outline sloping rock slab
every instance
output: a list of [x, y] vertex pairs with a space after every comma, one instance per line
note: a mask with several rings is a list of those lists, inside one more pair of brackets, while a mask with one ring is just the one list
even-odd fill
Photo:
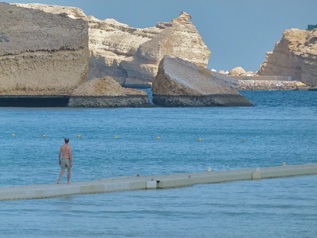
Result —
[[75, 89], [70, 98], [68, 105], [70, 107], [111, 107], [109, 108], [118, 107], [146, 107], [150, 106], [149, 99], [147, 93], [141, 90], [123, 88], [113, 77], [107, 76], [109, 77], [99, 78], [87, 81], [76, 89]]
[[158, 73], [152, 85], [153, 97], [153, 103], [160, 106], [171, 107], [191, 107], [214, 106], [252, 106], [252, 104], [245, 98], [237, 92], [236, 88], [238, 84], [237, 81], [226, 76], [216, 73], [187, 61], [178, 58], [174, 58], [166, 55], [160, 63]]

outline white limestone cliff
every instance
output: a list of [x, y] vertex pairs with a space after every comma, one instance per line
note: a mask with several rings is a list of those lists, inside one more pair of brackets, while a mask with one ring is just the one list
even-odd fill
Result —
[[298, 80], [310, 86], [317, 86], [317, 29], [311, 30], [313, 31], [294, 29], [288, 29], [283, 32], [282, 38], [275, 46], [273, 52], [268, 52], [265, 61], [261, 66], [258, 72], [258, 75], [265, 76], [277, 75], [284, 76], [292, 76], [293, 80]]
[[80, 84], [87, 80], [89, 51], [88, 48], [88, 26], [87, 22], [80, 19], [76, 20], [63, 15], [47, 13], [37, 10], [24, 8], [0, 2], [0, 95], [68, 95]]
[[88, 79], [99, 78], [106, 76], [114, 76], [121, 85], [139, 85], [151, 83], [157, 73], [159, 62], [166, 55], [175, 56], [194, 63], [200, 66], [207, 67], [210, 55], [210, 51], [203, 41], [199, 33], [190, 20], [191, 16], [184, 12], [170, 22], [160, 22], [155, 26], [147, 28], [135, 28], [119, 22], [113, 19], [100, 20], [92, 16], [87, 17], [80, 9], [71, 7], [57, 6], [52, 6], [40, 4], [18, 4], [21, 6], [40, 10], [57, 14], [63, 14], [76, 19], [80, 18], [89, 22], [89, 46], [90, 54]]
[[120, 83], [131, 85], [142, 83], [152, 82], [157, 73], [159, 62], [166, 55], [175, 56], [194, 63], [201, 66], [207, 67], [210, 52], [193, 24], [191, 23], [189, 14], [183, 12], [180, 16], [174, 19], [169, 23], [159, 23], [154, 27], [141, 29], [137, 28], [133, 28], [110, 19], [100, 21], [94, 18], [90, 18], [90, 47], [91, 55], [89, 67], [89, 78], [100, 77], [107, 75], [119, 76], [126, 78], [125, 82]]

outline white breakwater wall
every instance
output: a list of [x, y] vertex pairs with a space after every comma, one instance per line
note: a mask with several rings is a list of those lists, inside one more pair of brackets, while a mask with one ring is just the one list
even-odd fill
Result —
[[282, 166], [262, 168], [219, 171], [213, 171], [209, 169], [204, 172], [155, 176], [148, 176], [144, 177], [140, 176], [132, 177], [106, 178], [88, 182], [77, 182], [69, 184], [54, 184], [32, 185], [23, 186], [3, 187], [0, 188], [0, 200], [36, 199], [46, 198], [69, 195], [82, 194], [105, 193], [112, 192], [138, 190], [153, 189], [159, 189], [183, 187], [198, 184], [205, 184], [220, 183], [244, 180], [254, 180], [286, 177], [295, 176], [312, 175], [317, 174], [317, 163], [312, 164], [294, 165], [287, 166], [283, 162]]
[[229, 76], [231, 77], [240, 80], [250, 80], [273, 81], [296, 81], [296, 78], [291, 76]]

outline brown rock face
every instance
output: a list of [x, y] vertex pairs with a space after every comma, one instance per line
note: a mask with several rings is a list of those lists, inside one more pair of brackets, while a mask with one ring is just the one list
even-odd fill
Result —
[[68, 106], [73, 107], [145, 107], [150, 105], [147, 93], [143, 91], [139, 90], [123, 88], [113, 77], [108, 76], [103, 78], [93, 79], [86, 82], [73, 91], [69, 101]]
[[167, 56], [165, 56], [160, 63], [158, 73], [152, 85], [153, 97], [153, 102], [158, 105], [170, 107], [183, 106], [251, 106], [251, 103], [237, 92], [235, 88], [238, 84], [237, 81], [223, 75], [216, 73], [187, 61], [185, 61], [179, 58], [174, 58]]
[[290, 29], [284, 31], [282, 39], [275, 45], [273, 52], [268, 52], [265, 62], [263, 63], [258, 72], [258, 75], [265, 76], [279, 75], [284, 76], [292, 76], [294, 80], [298, 80], [310, 86], [317, 86], [317, 29], [311, 31], [295, 29]]
[[80, 84], [87, 80], [88, 64], [89, 53], [88, 46], [88, 23], [82, 20], [75, 20], [63, 15], [56, 15], [37, 10], [29, 9], [15, 6], [0, 2], [0, 95], [68, 95]]

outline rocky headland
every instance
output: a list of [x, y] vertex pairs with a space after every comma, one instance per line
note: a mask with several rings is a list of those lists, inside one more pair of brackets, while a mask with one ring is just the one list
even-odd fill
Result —
[[169, 22], [161, 22], [150, 28], [134, 28], [113, 19], [100, 20], [92, 16], [88, 16], [79, 8], [38, 4], [15, 4], [0, 3], [0, 105], [10, 105], [10, 100], [17, 105], [25, 105], [20, 102], [30, 102], [26, 105], [34, 105], [34, 97], [39, 105], [58, 105], [62, 100], [62, 105], [89, 107], [126, 107], [150, 106], [149, 102], [144, 91], [128, 89], [121, 87], [150, 87], [152, 83], [154, 102], [161, 106], [213, 106], [252, 105], [236, 91], [239, 90], [299, 90], [316, 87], [317, 43], [317, 30], [310, 31], [294, 29], [286, 30], [272, 52], [268, 53], [265, 61], [257, 73], [245, 72], [240, 66], [227, 73], [220, 74], [206, 68], [211, 53], [197, 30], [190, 20], [191, 16], [184, 12]]
[[275, 45], [273, 51], [267, 52], [265, 60], [257, 72], [247, 72], [241, 67], [237, 67], [227, 72], [229, 76], [233, 77], [239, 81], [239, 89], [250, 90], [312, 90], [317, 88], [317, 29], [310, 30], [288, 29], [283, 32], [282, 37]]
[[[77, 95], [81, 89], [93, 84], [96, 81], [89, 82], [88, 77], [90, 53], [89, 46], [89, 22], [84, 19], [85, 15], [79, 8], [60, 7], [38, 4], [22, 5], [12, 5], [5, 3], [0, 3], [0, 74], [0, 106], [87, 106], [114, 107], [149, 106], [148, 98], [143, 91], [136, 92], [120, 87], [113, 87], [109, 79], [107, 86], [110, 86], [107, 90], [113, 94], [106, 93], [102, 96], [98, 95], [101, 89], [90, 87], [89, 94]], [[104, 103], [108, 97], [109, 103]]]
[[168, 22], [159, 22], [155, 26], [147, 28], [134, 28], [110, 18], [104, 20], [100, 20], [92, 16], [86, 16], [82, 10], [77, 8], [58, 6], [52, 6], [41, 4], [17, 4], [20, 6], [28, 8], [41, 10], [50, 13], [67, 15], [69, 18], [85, 20], [89, 25], [89, 49], [90, 53], [88, 79], [99, 78], [106, 76], [114, 76], [119, 83], [124, 86], [134, 86], [138, 87], [147, 86], [153, 81], [157, 73], [159, 63], [164, 55], [168, 55], [181, 58], [201, 66], [207, 67], [208, 61], [211, 53], [197, 30], [190, 20], [191, 16], [187, 13], [183, 12], [176, 18]]
[[317, 87], [317, 29], [311, 30], [289, 29], [283, 32], [282, 39], [276, 43], [273, 52], [268, 52], [265, 60], [258, 71], [258, 75], [263, 76], [272, 76], [276, 75], [283, 76], [291, 76], [293, 80], [300, 81], [309, 86], [313, 87]]

